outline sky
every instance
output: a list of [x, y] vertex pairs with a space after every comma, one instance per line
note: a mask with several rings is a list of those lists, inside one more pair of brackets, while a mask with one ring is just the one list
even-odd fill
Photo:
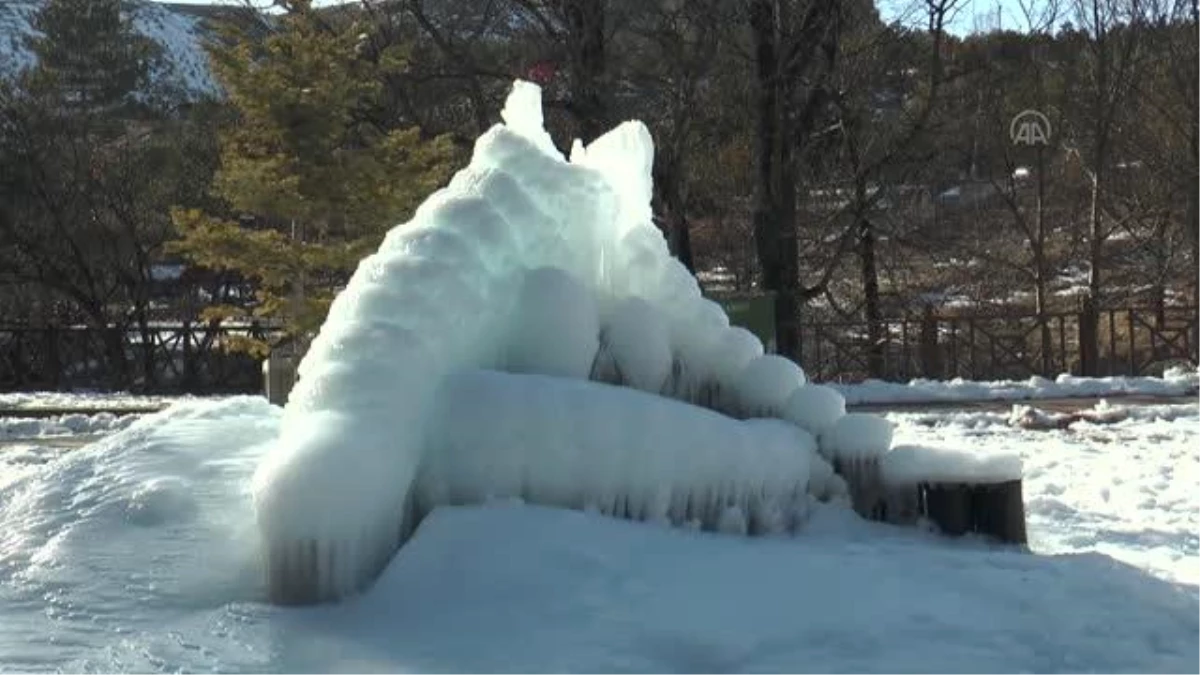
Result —
[[[1050, 4], [1047, 0], [958, 0], [959, 8], [950, 25], [950, 31], [958, 35], [995, 27], [999, 21], [1000, 28], [1022, 30], [1027, 27], [1022, 2], [1032, 7], [1036, 14]], [[876, 0], [885, 19], [901, 18], [905, 23], [923, 24], [922, 15], [923, 0]], [[239, 4], [240, 0], [154, 0], [186, 4]], [[317, 0], [317, 4], [332, 4], [338, 0]]]

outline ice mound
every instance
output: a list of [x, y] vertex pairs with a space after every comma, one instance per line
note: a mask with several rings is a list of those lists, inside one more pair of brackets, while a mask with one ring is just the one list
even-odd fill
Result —
[[[593, 511], [625, 518], [724, 531], [735, 520], [742, 532], [775, 533], [793, 530], [808, 510], [809, 463], [817, 448], [812, 436], [788, 423], [766, 420], [740, 422], [705, 409], [652, 395], [588, 381], [478, 370], [453, 375], [446, 381], [416, 490], [418, 511], [427, 512], [440, 505], [481, 503], [490, 499], [520, 498], [538, 504]], [[470, 422], [460, 418], [470, 410]]]
[[[739, 423], [733, 417], [783, 417], [787, 404], [806, 381], [802, 370], [789, 360], [763, 354], [762, 342], [743, 328], [732, 328], [720, 306], [702, 296], [696, 280], [672, 256], [651, 217], [653, 142], [641, 122], [625, 122], [589, 145], [575, 144], [569, 161], [558, 152], [543, 125], [539, 88], [517, 81], [497, 124], [478, 139], [469, 165], [419, 207], [411, 221], [391, 230], [377, 252], [364, 259], [338, 298], [298, 370], [299, 380], [284, 411], [279, 438], [255, 474], [253, 493], [274, 598], [305, 603], [340, 597], [370, 584], [424, 512], [437, 504], [509, 496], [727, 531], [766, 532], [790, 528], [807, 493], [828, 494], [837, 487], [818, 457], [819, 485], [807, 485], [814, 439], [808, 430], [781, 420]], [[487, 370], [526, 374], [531, 379], [507, 379]], [[625, 386], [600, 387], [587, 379]]]

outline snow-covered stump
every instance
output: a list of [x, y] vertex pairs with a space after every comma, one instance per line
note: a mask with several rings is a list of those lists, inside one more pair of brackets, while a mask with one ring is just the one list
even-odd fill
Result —
[[910, 503], [915, 496], [920, 513], [936, 524], [943, 533], [954, 537], [975, 532], [1007, 543], [1024, 545], [1027, 541], [1020, 459], [1014, 455], [982, 455], [928, 446], [902, 445], [895, 448], [886, 455], [881, 465], [882, 478], [891, 499]]

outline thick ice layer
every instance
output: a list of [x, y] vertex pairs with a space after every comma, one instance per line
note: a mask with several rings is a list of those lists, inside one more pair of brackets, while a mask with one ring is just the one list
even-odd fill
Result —
[[820, 438], [820, 451], [826, 458], [861, 458], [878, 456], [887, 452], [891, 446], [893, 431], [892, 423], [881, 417], [865, 413], [849, 413], [838, 419]]
[[672, 351], [666, 324], [650, 304], [639, 297], [628, 297], [617, 303], [604, 321], [601, 333], [601, 349], [591, 379], [616, 384], [623, 384], [643, 391], [660, 393], [672, 368]]
[[619, 517], [728, 531], [742, 521], [742, 531], [766, 533], [792, 530], [808, 508], [809, 463], [817, 447], [811, 436], [791, 425], [771, 420], [740, 422], [694, 406], [624, 388], [577, 380], [470, 370], [450, 377], [441, 392], [427, 456], [417, 483], [417, 507], [425, 513], [440, 505], [478, 503], [495, 498], [519, 498], [540, 504], [595, 511]]
[[897, 446], [884, 456], [881, 463], [881, 475], [886, 484], [907, 485], [927, 482], [932, 483], [997, 483], [1022, 479], [1022, 463], [1020, 457], [1014, 454], [982, 453], [935, 446], [907, 444]]
[[737, 394], [742, 415], [750, 417], [775, 417], [783, 415], [785, 405], [792, 393], [805, 384], [806, 380], [805, 374], [793, 361], [773, 354], [759, 356], [751, 360], [738, 375], [736, 380]]
[[506, 351], [505, 368], [514, 372], [586, 379], [591, 371], [599, 345], [600, 328], [596, 303], [589, 289], [564, 270], [543, 266], [524, 275]]
[[809, 384], [796, 389], [785, 403], [782, 417], [803, 429], [818, 437], [832, 427], [846, 412], [845, 401], [841, 394], [828, 386]]

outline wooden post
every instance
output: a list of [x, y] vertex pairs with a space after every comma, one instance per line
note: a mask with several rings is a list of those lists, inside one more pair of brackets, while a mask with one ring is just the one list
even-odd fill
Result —
[[938, 342], [938, 320], [931, 305], [926, 305], [921, 323], [920, 334], [920, 347], [922, 376], [933, 379], [939, 379], [943, 376], [942, 371], [941, 357]]
[[277, 355], [273, 352], [263, 363], [264, 384], [266, 397], [272, 405], [285, 405], [296, 378], [296, 367], [291, 357]]
[[969, 485], [960, 483], [932, 483], [924, 486], [926, 508], [928, 517], [936, 523], [945, 534], [952, 536], [960, 536], [972, 530], [972, 490]]
[[1097, 338], [1097, 331], [1098, 315], [1094, 303], [1090, 297], [1085, 297], [1079, 315], [1079, 344], [1080, 374], [1086, 376], [1095, 376], [1099, 370], [1099, 348]]
[[1022, 545], [1027, 543], [1026, 521], [1023, 500], [1022, 480], [1014, 480], [1000, 483], [977, 485], [972, 498], [972, 509], [974, 516], [974, 530], [982, 534], [994, 537], [1005, 543]]

